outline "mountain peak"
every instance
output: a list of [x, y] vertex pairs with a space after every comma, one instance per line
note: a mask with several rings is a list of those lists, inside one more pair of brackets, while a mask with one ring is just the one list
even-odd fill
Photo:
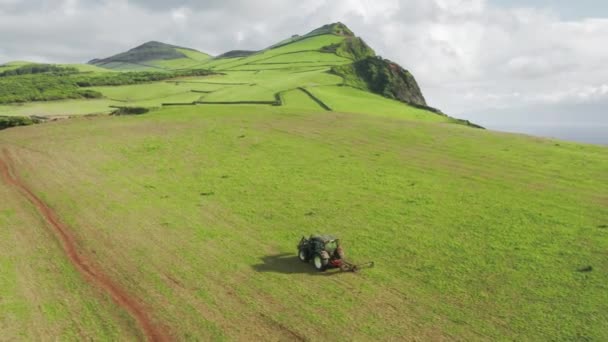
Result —
[[173, 45], [157, 41], [149, 41], [127, 51], [107, 58], [92, 60], [88, 63], [98, 65], [112, 63], [133, 63], [135, 64], [158, 60], [170, 60], [184, 58], [189, 58], [183, 50], [188, 50], [201, 53], [193, 49]]
[[134, 48], [135, 49], [141, 48], [144, 47], [175, 47], [173, 45], [157, 41], [148, 41]]
[[320, 27], [314, 30], [307, 34], [307, 36], [309, 35], [332, 34], [351, 37], [355, 35], [346, 25], [340, 22], [334, 22], [336, 23], [327, 24]]

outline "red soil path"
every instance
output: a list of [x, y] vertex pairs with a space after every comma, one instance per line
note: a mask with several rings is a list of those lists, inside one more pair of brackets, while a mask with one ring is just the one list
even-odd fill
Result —
[[60, 241], [67, 256], [70, 261], [76, 268], [91, 284], [104, 290], [114, 301], [118, 305], [125, 309], [138, 323], [147, 340], [152, 341], [171, 341], [170, 335], [163, 329], [154, 324], [149, 313], [144, 308], [138, 299], [129, 294], [99, 269], [92, 264], [87, 258], [78, 252], [76, 242], [74, 237], [65, 224], [61, 222], [57, 214], [28, 188], [27, 185], [20, 181], [13, 170], [13, 163], [7, 150], [3, 149], [4, 157], [0, 156], [0, 174], [4, 182], [15, 187], [34, 205], [45, 220], [52, 229], [54, 233]]

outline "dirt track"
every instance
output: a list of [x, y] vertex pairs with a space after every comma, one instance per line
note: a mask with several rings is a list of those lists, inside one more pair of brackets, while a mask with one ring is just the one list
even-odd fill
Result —
[[154, 324], [149, 313], [144, 308], [138, 299], [132, 296], [119, 286], [85, 257], [78, 252], [74, 236], [72, 235], [67, 226], [63, 224], [55, 212], [30, 190], [27, 185], [20, 181], [16, 175], [13, 168], [13, 163], [8, 150], [4, 149], [2, 155], [0, 155], [0, 173], [4, 182], [17, 188], [36, 208], [51, 228], [60, 241], [67, 256], [76, 269], [83, 274], [87, 281], [102, 289], [120, 306], [130, 313], [131, 316], [135, 318], [144, 334], [149, 341], [167, 341], [171, 340], [170, 335], [163, 329]]

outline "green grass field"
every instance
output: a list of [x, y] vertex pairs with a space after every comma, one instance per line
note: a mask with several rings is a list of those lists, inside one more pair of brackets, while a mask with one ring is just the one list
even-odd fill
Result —
[[[153, 68], [211, 68], [223, 74], [203, 77], [183, 77], [159, 82], [90, 88], [103, 94], [102, 99], [35, 102], [0, 106], [0, 115], [79, 115], [111, 112], [111, 106], [156, 107], [146, 115], [81, 117], [0, 131], [0, 160], [13, 162], [14, 172], [72, 231], [80, 254], [140, 302], [155, 324], [164, 327], [175, 340], [326, 340], [338, 337], [348, 340], [608, 340], [608, 148], [476, 129], [443, 116], [343, 84], [343, 79], [327, 71], [350, 60], [319, 49], [342, 41], [345, 37], [327, 34], [305, 38], [243, 58], [208, 58], [205, 54], [183, 51], [189, 58], [153, 62]], [[93, 285], [65, 256], [63, 245], [24, 193], [0, 179], [0, 340], [143, 340], [141, 325], [100, 287]], [[358, 273], [320, 272], [298, 260], [295, 249], [299, 239], [312, 233], [329, 233], [341, 236], [348, 259], [358, 262], [375, 261], [376, 266]], [[246, 101], [275, 101], [277, 95], [281, 105], [236, 103]], [[128, 70], [151, 67], [125, 63], [113, 67]], [[170, 102], [207, 104], [161, 106]], [[82, 70], [97, 73], [98, 66]]]
[[[139, 297], [181, 338], [286, 337], [290, 334], [313, 339], [324, 339], [339, 334], [350, 339], [396, 339], [406, 330], [409, 337], [424, 339], [605, 339], [608, 307], [606, 267], [608, 200], [608, 153], [605, 148], [482, 131], [458, 125], [353, 114], [317, 113], [258, 106], [197, 106], [162, 110], [142, 117], [82, 119], [8, 130], [0, 134], [0, 145], [14, 154], [19, 173], [59, 214], [74, 231], [85, 254], [94, 256], [106, 272]], [[296, 259], [294, 247], [301, 235], [327, 231], [342, 236], [349, 256], [356, 261], [374, 260], [378, 266], [358, 274], [319, 274]], [[582, 273], [576, 270], [592, 265], [594, 272]]]
[[46, 230], [27, 201], [15, 196], [14, 191], [2, 183], [0, 187], [0, 272], [0, 335], [2, 340], [46, 340], [50, 338], [60, 340], [105, 339], [132, 339], [140, 336], [137, 327], [127, 314], [116, 309], [113, 303], [99, 294], [82, 280], [81, 276], [66, 259], [51, 233]]

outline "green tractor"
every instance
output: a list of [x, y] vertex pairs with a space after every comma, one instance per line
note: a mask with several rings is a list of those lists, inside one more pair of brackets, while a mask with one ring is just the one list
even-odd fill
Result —
[[375, 263], [369, 262], [364, 264], [356, 265], [345, 260], [343, 248], [341, 247], [339, 239], [331, 235], [312, 235], [308, 238], [302, 237], [298, 245], [298, 256], [301, 261], [307, 263], [312, 260], [315, 269], [322, 272], [330, 268], [338, 268], [342, 271], [350, 271], [355, 272], [361, 268], [367, 266], [371, 267]]

